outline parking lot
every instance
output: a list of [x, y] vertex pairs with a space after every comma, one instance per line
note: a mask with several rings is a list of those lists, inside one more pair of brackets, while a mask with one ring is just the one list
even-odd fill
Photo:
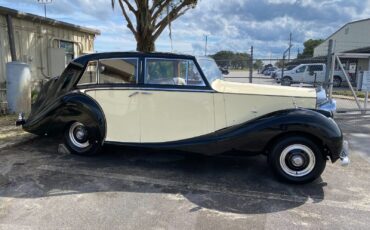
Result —
[[370, 222], [370, 141], [370, 116], [349, 118], [341, 115], [337, 119], [350, 142], [352, 164], [346, 168], [341, 167], [339, 162], [332, 164], [328, 162], [327, 167], [321, 178], [313, 183], [299, 186], [286, 184], [276, 181], [268, 167], [264, 156], [244, 157], [222, 156], [210, 157], [178, 152], [165, 152], [109, 146], [105, 148], [102, 155], [95, 157], [81, 157], [57, 152], [60, 141], [55, 139], [37, 137], [22, 144], [4, 147], [0, 151], [0, 229], [54, 229], [58, 228], [99, 229], [282, 229], [290, 228], [295, 229], [321, 228], [326, 229], [367, 229]]

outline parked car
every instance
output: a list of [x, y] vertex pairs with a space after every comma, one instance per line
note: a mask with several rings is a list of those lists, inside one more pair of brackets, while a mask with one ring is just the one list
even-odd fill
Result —
[[[274, 72], [271, 76], [271, 77], [275, 79], [277, 78], [281, 79], [282, 69], [280, 68], [275, 71]], [[284, 68], [284, 72], [287, 71], [291, 70], [297, 66], [298, 65], [289, 65]]]
[[[284, 72], [284, 77], [281, 77], [281, 74], [274, 79], [283, 85], [288, 86], [295, 83], [321, 84], [325, 81], [326, 65], [317, 63], [311, 63], [309, 64], [303, 64], [299, 65], [292, 69]], [[340, 87], [343, 81], [345, 81], [345, 77], [342, 71], [334, 71], [333, 86], [336, 87]]]
[[70, 63], [59, 78], [52, 79], [44, 85], [27, 119], [21, 116], [17, 123], [23, 125], [23, 129], [29, 132], [45, 136], [62, 135], [65, 145], [72, 154], [93, 155], [98, 153], [104, 144], [114, 144], [166, 150], [173, 149], [212, 155], [225, 153], [231, 151], [245, 152], [245, 154], [265, 154], [272, 169], [279, 178], [296, 183], [306, 183], [319, 177], [323, 171], [328, 159], [335, 163], [340, 158], [344, 163], [348, 162], [347, 151], [341, 130], [332, 118], [333, 102], [328, 100], [325, 93], [321, 90], [231, 82], [225, 81], [214, 60], [210, 58], [162, 53], [97, 53], [79, 57]]

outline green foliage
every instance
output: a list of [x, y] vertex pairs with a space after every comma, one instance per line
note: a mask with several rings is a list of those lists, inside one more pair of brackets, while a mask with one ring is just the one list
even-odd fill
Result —
[[264, 65], [263, 61], [261, 60], [256, 60], [253, 65], [253, 68], [256, 69], [262, 69]]
[[316, 47], [321, 44], [324, 40], [322, 39], [310, 39], [304, 42], [304, 49], [302, 54], [298, 54], [297, 58], [306, 58], [313, 57], [314, 49]]
[[231, 69], [245, 69], [249, 67], [250, 55], [246, 53], [235, 53], [231, 51], [220, 51], [215, 54], [210, 56], [216, 60], [217, 65], [223, 67], [227, 67]]

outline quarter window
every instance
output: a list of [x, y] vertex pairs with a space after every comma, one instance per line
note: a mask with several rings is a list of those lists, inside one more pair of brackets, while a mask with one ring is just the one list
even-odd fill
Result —
[[96, 61], [93, 61], [89, 62], [78, 84], [78, 85], [89, 84], [96, 84], [97, 82], [97, 68], [98, 62]]
[[137, 84], [137, 77], [138, 63], [137, 59], [106, 59], [104, 60], [100, 60], [99, 65], [99, 84]]
[[147, 59], [146, 62], [145, 81], [144, 79], [145, 84], [171, 85], [192, 86], [206, 86], [196, 66], [192, 60], [168, 59]]

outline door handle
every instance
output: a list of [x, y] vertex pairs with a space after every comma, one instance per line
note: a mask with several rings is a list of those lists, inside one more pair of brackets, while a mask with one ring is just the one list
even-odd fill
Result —
[[139, 92], [135, 92], [131, 94], [127, 97], [132, 97], [138, 94], [139, 94]]
[[154, 93], [148, 92], [141, 92], [141, 94], [146, 95], [152, 95]]

